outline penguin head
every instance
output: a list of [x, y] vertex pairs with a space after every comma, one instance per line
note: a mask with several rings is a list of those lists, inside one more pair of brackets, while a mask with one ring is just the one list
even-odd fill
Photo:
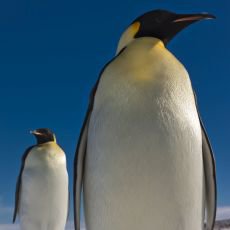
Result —
[[117, 53], [119, 52], [135, 39], [142, 37], [153, 37], [159, 39], [166, 45], [176, 34], [189, 25], [195, 22], [205, 19], [213, 19], [216, 17], [208, 13], [190, 14], [177, 14], [169, 11], [163, 10], [155, 10], [148, 12], [135, 19], [122, 35], [119, 42], [118, 47]]
[[37, 141], [37, 144], [43, 144], [47, 142], [56, 142], [56, 138], [55, 135], [50, 129], [46, 128], [40, 128], [30, 132], [32, 134], [36, 137]]

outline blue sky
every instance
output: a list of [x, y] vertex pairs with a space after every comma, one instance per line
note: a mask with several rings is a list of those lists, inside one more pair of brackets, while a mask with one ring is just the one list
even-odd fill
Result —
[[229, 66], [230, 54], [229, 42], [230, 38], [229, 15], [230, 1], [199, 0], [177, 0], [173, 1], [151, 0], [82, 1], [70, 0], [63, 1], [57, 0], [9, 0], [0, 2], [0, 122], [1, 126], [0, 139], [0, 223], [8, 223], [11, 219], [11, 213], [14, 201], [14, 191], [22, 154], [27, 147], [35, 143], [34, 137], [29, 134], [30, 130], [41, 127], [50, 127], [56, 134], [58, 141], [65, 151], [68, 159], [68, 167], [72, 192], [73, 159], [78, 136], [87, 105], [89, 92], [96, 80], [101, 69], [114, 55], [120, 35], [133, 19], [145, 12], [154, 9], [160, 8], [183, 13], [209, 12], [218, 16], [216, 21], [204, 21], [191, 26], [176, 36], [170, 43], [168, 47], [186, 67], [189, 72], [194, 87], [197, 93], [200, 110], [214, 148], [217, 165], [218, 193], [218, 206], [223, 207], [230, 207], [230, 185], [229, 181], [230, 173], [229, 133], [230, 125], [229, 119], [230, 115], [230, 70]]

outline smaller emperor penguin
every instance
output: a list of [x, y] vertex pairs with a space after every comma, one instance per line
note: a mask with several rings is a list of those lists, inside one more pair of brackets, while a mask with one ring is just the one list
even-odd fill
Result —
[[64, 230], [68, 214], [69, 199], [68, 182], [68, 175], [66, 167], [66, 157], [64, 152], [56, 142], [55, 134], [46, 128], [41, 128], [30, 132], [37, 138], [37, 144], [28, 148], [23, 155], [21, 169], [18, 178], [15, 197], [15, 207], [13, 219], [13, 222], [15, 222], [17, 214], [19, 215], [19, 219], [21, 230]]
[[[77, 148], [75, 162], [75, 179], [74, 192], [75, 222], [76, 230], [80, 230], [80, 194], [83, 189], [86, 230], [204, 230], [212, 230], [215, 222], [216, 204], [216, 189], [215, 164], [210, 143], [199, 114], [195, 96], [188, 73], [182, 63], [167, 49], [167, 45], [174, 36], [192, 23], [207, 19], [211, 19], [215, 16], [206, 13], [190, 14], [179, 14], [163, 10], [153, 10], [142, 15], [134, 20], [123, 33], [119, 42], [116, 56], [104, 67], [93, 91], [87, 114], [82, 129]], [[205, 222], [205, 209], [207, 218]]]

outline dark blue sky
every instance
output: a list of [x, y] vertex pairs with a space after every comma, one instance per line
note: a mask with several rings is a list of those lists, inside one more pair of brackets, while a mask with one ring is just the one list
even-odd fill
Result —
[[[182, 13], [209, 12], [218, 16], [216, 21], [202, 21], [191, 26], [182, 32], [170, 43], [168, 47], [188, 69], [194, 87], [197, 93], [200, 110], [214, 148], [217, 165], [218, 189], [218, 206], [230, 206], [230, 185], [229, 181], [230, 173], [229, 133], [230, 125], [229, 119], [230, 115], [230, 50], [229, 46], [230, 36], [230, 12], [230, 0], [215, 1], [211, 0], [189, 0], [164, 1], [160, 0], [121, 0], [111, 1], [101, 0], [97, 1], [55, 0], [9, 0], [0, 2], [0, 155], [0, 205], [9, 209], [13, 206], [15, 185], [20, 165], [21, 157], [25, 149], [36, 142], [34, 137], [29, 134], [30, 130], [41, 127], [49, 127], [55, 132], [59, 143], [64, 149], [67, 155], [71, 188], [72, 192], [72, 183], [73, 161], [77, 139], [88, 102], [88, 95], [102, 68], [114, 55], [119, 38], [124, 29], [134, 18], [147, 11], [158, 8], [166, 9]], [[0, 222], [6, 222], [10, 220], [10, 212], [0, 215]]]

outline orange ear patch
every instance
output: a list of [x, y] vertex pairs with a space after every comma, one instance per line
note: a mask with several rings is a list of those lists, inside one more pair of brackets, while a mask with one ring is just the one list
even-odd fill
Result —
[[117, 54], [126, 46], [132, 41], [135, 39], [135, 36], [138, 31], [139, 31], [141, 24], [140, 22], [136, 22], [134, 23], [128, 27], [122, 35], [119, 42], [116, 54]]
[[130, 27], [130, 31], [133, 36], [135, 36], [135, 35], [139, 30], [141, 23], [140, 22], [137, 22], [133, 23]]

